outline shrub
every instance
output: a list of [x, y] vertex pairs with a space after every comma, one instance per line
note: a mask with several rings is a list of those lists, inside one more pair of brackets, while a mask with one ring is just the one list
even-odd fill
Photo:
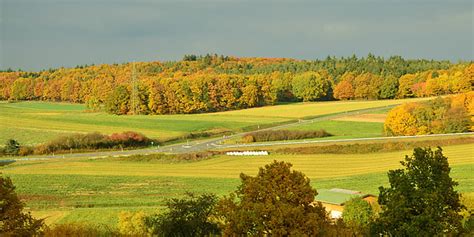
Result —
[[345, 144], [320, 145], [299, 147], [295, 147], [276, 149], [275, 152], [285, 154], [325, 154], [329, 153], [336, 154], [361, 154], [381, 152], [398, 151], [403, 150], [412, 149], [419, 146], [441, 146], [446, 145], [465, 144], [474, 143], [474, 138], [470, 137], [465, 138], [448, 139], [438, 140], [413, 141], [399, 142], [395, 142], [365, 143], [361, 144], [357, 143], [353, 144]]
[[24, 156], [28, 155], [33, 154], [34, 150], [34, 148], [29, 146], [20, 146], [18, 153], [19, 156]]
[[145, 155], [135, 155], [124, 157], [114, 158], [110, 158], [117, 161], [118, 160], [128, 161], [145, 162], [161, 161], [166, 162], [179, 162], [198, 161], [207, 159], [217, 154], [222, 154], [222, 152], [212, 151], [208, 151], [204, 152], [194, 153], [172, 154], [163, 154], [161, 153]]
[[144, 212], [142, 211], [134, 213], [130, 212], [126, 212], [122, 211], [119, 215], [119, 222], [118, 224], [119, 232], [124, 235], [129, 236], [147, 236], [147, 228], [145, 224], [146, 216]]
[[108, 142], [112, 144], [112, 146], [116, 146], [119, 145], [124, 147], [145, 146], [149, 145], [151, 141], [152, 140], [142, 134], [130, 131], [126, 131], [128, 132], [119, 133], [115, 133], [111, 135], [107, 138]]
[[78, 236], [76, 237], [85, 236], [121, 236], [121, 234], [116, 230], [107, 226], [90, 224], [84, 223], [65, 223], [63, 224], [58, 224], [47, 228], [44, 232], [44, 237], [58, 237], [69, 236], [73, 237]]
[[20, 147], [20, 145], [16, 140], [10, 139], [6, 142], [3, 152], [7, 155], [14, 155], [12, 156], [18, 155]]
[[152, 140], [142, 134], [130, 131], [126, 132], [120, 133], [115, 133], [109, 136], [98, 133], [78, 134], [63, 136], [53, 140], [45, 144], [40, 145], [35, 148], [34, 153], [39, 154], [43, 154], [55, 152], [60, 151], [68, 151], [72, 149], [86, 150], [89, 149], [106, 149], [115, 148], [138, 147], [142, 147], [150, 145]]
[[286, 130], [268, 130], [266, 131], [260, 131], [247, 134], [247, 135], [243, 136], [242, 141], [247, 143], [254, 142], [276, 141], [283, 140], [294, 140], [310, 138], [318, 138], [322, 137], [333, 136], [324, 130], [308, 131], [302, 131], [294, 130], [296, 131]]

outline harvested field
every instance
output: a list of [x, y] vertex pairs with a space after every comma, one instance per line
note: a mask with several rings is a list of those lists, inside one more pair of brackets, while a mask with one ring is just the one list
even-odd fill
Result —
[[385, 114], [357, 114], [359, 115], [354, 115], [342, 117], [334, 119], [332, 120], [339, 121], [345, 121], [364, 122], [375, 122], [384, 123], [387, 115]]

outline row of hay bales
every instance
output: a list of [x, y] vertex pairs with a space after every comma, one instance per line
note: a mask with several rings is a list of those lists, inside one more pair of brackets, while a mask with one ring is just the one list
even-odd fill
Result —
[[269, 155], [268, 151], [229, 151], [231, 152], [226, 152], [226, 155], [233, 156], [264, 156]]

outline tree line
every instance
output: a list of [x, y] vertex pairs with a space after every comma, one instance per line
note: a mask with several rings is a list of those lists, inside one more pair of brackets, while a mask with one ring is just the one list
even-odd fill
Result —
[[149, 62], [103, 65], [79, 66], [75, 68], [60, 68], [36, 72], [10, 71], [0, 72], [0, 100], [30, 100], [63, 101], [78, 103], [86, 103], [91, 110], [103, 109], [112, 114], [170, 114], [211, 112], [270, 105], [281, 102], [301, 101], [367, 99], [385, 99], [432, 96], [471, 91], [474, 85], [474, 66], [472, 62], [451, 63], [447, 61], [407, 60], [400, 57], [391, 57], [387, 59], [370, 55], [364, 58], [351, 57], [347, 58], [328, 57], [324, 60], [298, 60], [279, 58], [240, 58], [211, 55], [202, 56], [186, 55], [181, 61], [171, 62]]
[[319, 192], [311, 186], [310, 181], [302, 172], [292, 170], [290, 163], [275, 161], [259, 169], [256, 176], [240, 174], [241, 184], [230, 195], [219, 198], [213, 194], [188, 194], [183, 198], [170, 199], [166, 204], [167, 209], [157, 214], [146, 214], [142, 212], [121, 212], [117, 229], [100, 230], [93, 227], [74, 224], [61, 224], [54, 226], [45, 226], [42, 220], [37, 220], [23, 210], [24, 205], [17, 196], [10, 178], [0, 176], [0, 192], [1, 196], [0, 213], [1, 233], [8, 235], [43, 236], [73, 236], [86, 234], [92, 236], [238, 236], [440, 236], [471, 236], [474, 232], [474, 220], [472, 211], [467, 211], [461, 200], [461, 194], [454, 188], [459, 184], [450, 177], [450, 169], [447, 158], [439, 147], [435, 151], [430, 148], [415, 148], [412, 155], [401, 161], [402, 168], [388, 171], [389, 187], [379, 186], [378, 203], [370, 204], [360, 198], [354, 198], [345, 203], [341, 220], [331, 220], [322, 204], [314, 201]]

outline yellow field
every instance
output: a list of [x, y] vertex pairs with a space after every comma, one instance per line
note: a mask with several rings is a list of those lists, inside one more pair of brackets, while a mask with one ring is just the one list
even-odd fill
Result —
[[318, 102], [314, 102], [300, 103], [285, 105], [270, 106], [225, 112], [215, 113], [218, 114], [222, 114], [234, 116], [247, 116], [252, 117], [256, 116], [267, 117], [272, 117], [293, 118], [293, 119], [331, 114], [346, 111], [364, 109], [400, 104], [407, 102], [422, 101], [432, 98], [415, 98], [411, 99], [387, 100], [361, 101], [340, 101]]
[[386, 114], [361, 114], [357, 115], [353, 115], [337, 118], [331, 120], [339, 121], [343, 121], [360, 122], [373, 122], [384, 123], [387, 116]]
[[[117, 225], [118, 215], [121, 211], [136, 211], [141, 210], [151, 214], [159, 212], [168, 198], [180, 197], [187, 191], [199, 193], [207, 192], [214, 193], [220, 196], [227, 195], [235, 189], [239, 183], [238, 177], [241, 172], [254, 176], [259, 168], [275, 160], [283, 160], [292, 163], [295, 170], [301, 171], [311, 179], [311, 184], [316, 188], [344, 188], [377, 194], [379, 185], [387, 185], [386, 171], [401, 167], [399, 162], [407, 154], [412, 154], [411, 150], [405, 151], [367, 154], [285, 155], [271, 155], [267, 157], [232, 157], [223, 155], [212, 159], [195, 162], [169, 163], [168, 161], [144, 162], [119, 161], [115, 158], [97, 159], [63, 159], [39, 161], [22, 161], [0, 168], [1, 174], [11, 177], [21, 198], [36, 217], [45, 218], [47, 223], [76, 222], [89, 222], [105, 224], [113, 227]], [[474, 144], [444, 146], [444, 154], [449, 157], [453, 179], [459, 183], [458, 190], [463, 193], [474, 193], [474, 177], [472, 173], [474, 166]]]
[[[295, 169], [301, 171], [311, 178], [329, 178], [355, 175], [386, 171], [400, 166], [400, 162], [408, 151], [368, 154], [326, 154], [304, 155], [275, 155], [255, 157], [239, 157], [223, 155], [212, 159], [197, 162], [177, 163], [158, 163], [113, 161], [113, 158], [109, 159], [86, 160], [82, 159], [70, 160], [31, 161], [21, 162], [0, 170], [6, 174], [55, 174], [96, 175], [127, 176], [169, 176], [194, 177], [237, 178], [241, 172], [248, 174], [255, 174], [259, 168], [269, 163], [273, 160], [282, 160], [292, 163]], [[474, 144], [447, 146], [443, 153], [449, 157], [450, 165], [470, 164], [474, 163]]]
[[386, 106], [416, 100], [424, 100], [422, 99], [389, 100], [367, 101], [294, 103], [294, 104], [271, 106], [242, 110], [215, 113], [184, 115], [154, 115], [120, 116], [107, 114], [102, 112], [94, 113], [85, 112], [85, 106], [78, 104], [36, 102], [0, 103], [0, 142], [9, 139], [16, 139], [22, 144], [35, 144], [47, 141], [61, 135], [73, 133], [99, 132], [107, 134], [132, 130], [142, 133], [150, 137], [165, 140], [182, 136], [192, 132], [215, 131], [232, 131], [236, 132], [246, 128], [283, 122], [310, 116], [317, 116], [355, 110]]

